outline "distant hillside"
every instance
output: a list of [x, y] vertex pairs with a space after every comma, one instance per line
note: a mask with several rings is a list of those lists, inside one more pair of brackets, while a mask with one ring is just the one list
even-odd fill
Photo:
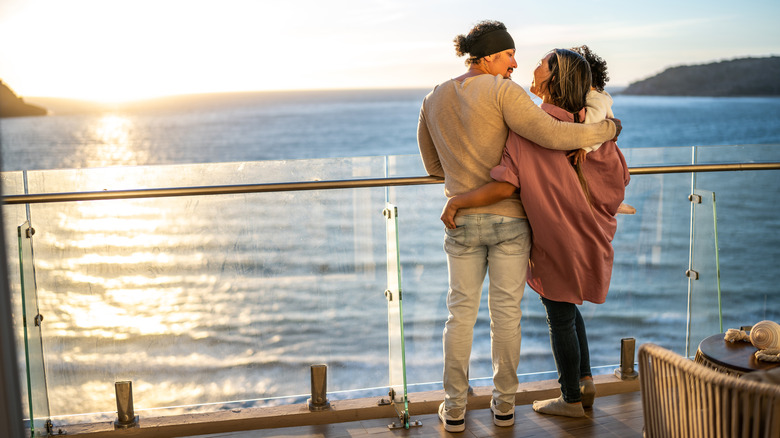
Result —
[[38, 106], [25, 103], [22, 98], [18, 97], [9, 87], [0, 80], [0, 117], [36, 116], [46, 115], [48, 111], [44, 108]]
[[69, 98], [29, 96], [25, 98], [25, 102], [47, 108], [49, 115], [92, 114], [115, 110], [117, 109], [117, 105], [103, 103]]
[[672, 67], [655, 76], [631, 84], [620, 93], [627, 95], [697, 96], [714, 96], [718, 97], [735, 96], [780, 96], [780, 57], [773, 56], [764, 58], [744, 58], [701, 65], [681, 66]]

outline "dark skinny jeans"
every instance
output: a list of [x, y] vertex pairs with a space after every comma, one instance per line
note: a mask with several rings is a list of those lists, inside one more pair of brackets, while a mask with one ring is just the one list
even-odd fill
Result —
[[582, 400], [579, 383], [581, 378], [592, 375], [590, 367], [589, 350], [584, 322], [577, 305], [570, 303], [552, 301], [540, 296], [542, 302], [546, 309], [551, 345], [558, 373], [561, 390], [564, 400], [568, 403], [576, 403]]

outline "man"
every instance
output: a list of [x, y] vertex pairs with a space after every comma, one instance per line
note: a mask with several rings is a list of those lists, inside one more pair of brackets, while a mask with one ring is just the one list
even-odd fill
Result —
[[[425, 168], [429, 175], [445, 177], [445, 195], [449, 197], [473, 190], [491, 181], [490, 170], [500, 162], [509, 129], [532, 141], [553, 149], [576, 149], [609, 140], [616, 136], [618, 127], [611, 119], [592, 125], [570, 124], [555, 120], [535, 105], [522, 87], [509, 80], [516, 66], [514, 42], [503, 23], [483, 20], [467, 34], [455, 38], [457, 56], [469, 55], [467, 73], [438, 85], [425, 99], [421, 108], [418, 126], [418, 143]], [[455, 220], [458, 228], [446, 230], [444, 246], [448, 261], [449, 283], [447, 302], [449, 314], [443, 334], [445, 399], [438, 411], [446, 431], [457, 432], [465, 430], [465, 416], [468, 388], [468, 371], [473, 335], [485, 273], [489, 273], [489, 309], [491, 320], [491, 348], [494, 388], [491, 406], [494, 422], [498, 426], [514, 425], [514, 410], [520, 349], [520, 302], [523, 295], [531, 243], [530, 229], [519, 197], [515, 195], [489, 206], [459, 210]]]

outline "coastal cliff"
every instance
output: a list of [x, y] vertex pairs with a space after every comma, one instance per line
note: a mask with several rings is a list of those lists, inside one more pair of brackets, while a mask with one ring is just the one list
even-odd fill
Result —
[[679, 66], [669, 68], [657, 75], [631, 84], [619, 93], [627, 95], [690, 96], [734, 97], [741, 96], [780, 96], [780, 88], [780, 57], [773, 56], [764, 58], [744, 58], [701, 65]]
[[19, 97], [4, 83], [0, 79], [0, 117], [40, 116], [47, 114], [47, 110], [44, 108], [26, 103]]

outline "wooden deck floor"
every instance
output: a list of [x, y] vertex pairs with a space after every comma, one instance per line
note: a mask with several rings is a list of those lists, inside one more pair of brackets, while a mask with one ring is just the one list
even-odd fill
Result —
[[196, 438], [211, 438], [306, 437], [338, 438], [343, 437], [369, 437], [373, 438], [396, 437], [430, 437], [447, 436], [468, 438], [481, 437], [512, 437], [535, 438], [548, 437], [641, 438], [643, 426], [641, 396], [639, 392], [626, 393], [597, 398], [593, 408], [586, 410], [586, 417], [577, 419], [539, 414], [533, 411], [530, 405], [518, 405], [515, 411], [516, 421], [513, 427], [498, 427], [492, 424], [491, 412], [487, 409], [468, 411], [466, 417], [467, 430], [462, 433], [449, 433], [444, 430], [436, 414], [415, 416], [411, 418], [422, 422], [422, 426], [408, 429], [390, 429], [386, 426], [394, 419], [379, 419], [322, 425], [293, 427], [201, 435]]

